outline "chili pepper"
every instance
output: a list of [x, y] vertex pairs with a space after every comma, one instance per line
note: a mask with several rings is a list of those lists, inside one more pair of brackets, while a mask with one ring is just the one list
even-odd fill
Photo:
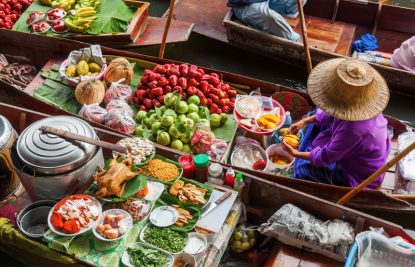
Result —
[[199, 87], [200, 84], [196, 79], [192, 78], [189, 80], [188, 86], [190, 87], [191, 86]]
[[64, 221], [63, 223], [63, 218], [61, 214], [55, 211], [54, 210], [52, 217], [51, 215], [51, 219], [50, 219], [53, 226], [58, 229], [62, 229], [63, 227]]
[[148, 99], [144, 99], [143, 102], [143, 104], [149, 109], [151, 109], [153, 105], [152, 106], [152, 101], [151, 100], [147, 98]]
[[76, 233], [80, 231], [80, 224], [77, 220], [73, 219], [68, 219], [70, 220], [65, 221], [63, 225], [64, 232], [67, 234], [72, 234]]
[[189, 74], [189, 66], [186, 64], [182, 64], [179, 66], [179, 70], [182, 76], [187, 77]]
[[263, 170], [266, 166], [266, 162], [262, 159], [261, 159], [257, 161], [253, 164], [253, 169], [256, 170]]
[[174, 75], [172, 75], [168, 78], [170, 79], [168, 80], [170, 84], [170, 86], [174, 86], [173, 87], [177, 85], [178, 85], [178, 76]]
[[220, 84], [220, 80], [217, 78], [213, 76], [210, 76], [209, 81], [211, 83], [215, 86], [218, 86]]
[[165, 74], [167, 71], [167, 69], [161, 65], [156, 65], [154, 69], [154, 72], [159, 73]]
[[168, 85], [169, 86], [165, 86], [163, 91], [165, 95], [166, 94], [172, 92], [172, 87]]
[[148, 83], [148, 85], [149, 89], [153, 89], [157, 87], [158, 87], [158, 81], [152, 81]]
[[169, 80], [165, 77], [161, 77], [158, 82], [158, 86], [163, 87], [169, 85]]
[[163, 88], [159, 87], [155, 87], [157, 88], [151, 89], [150, 93], [151, 91], [151, 94], [153, 94], [157, 96], [163, 95]]
[[180, 77], [178, 80], [178, 84], [182, 89], [186, 90], [188, 86], [187, 81], [187, 79], [183, 77]]

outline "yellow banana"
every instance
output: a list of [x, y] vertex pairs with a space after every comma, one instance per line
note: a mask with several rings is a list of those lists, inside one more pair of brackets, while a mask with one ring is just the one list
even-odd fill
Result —
[[94, 11], [96, 10], [92, 7], [83, 7], [77, 10], [77, 14], [88, 11]]
[[292, 138], [298, 141], [301, 139], [296, 135], [292, 134], [288, 134], [283, 137], [285, 138]]
[[88, 17], [93, 16], [97, 13], [94, 11], [83, 11], [85, 12], [81, 12], [79, 13], [78, 11], [77, 16], [80, 17]]

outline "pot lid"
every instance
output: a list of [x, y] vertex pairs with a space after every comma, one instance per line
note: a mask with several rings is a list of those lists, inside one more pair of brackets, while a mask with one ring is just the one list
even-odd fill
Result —
[[8, 144], [12, 135], [13, 131], [13, 129], [10, 123], [4, 116], [0, 115], [0, 151], [2, 151]]
[[69, 116], [53, 116], [37, 121], [25, 129], [19, 138], [17, 144], [17, 153], [22, 161], [37, 172], [48, 174], [57, 174], [67, 172], [75, 169], [81, 166], [93, 156], [97, 148], [93, 145], [78, 141], [70, 141], [52, 134], [44, 134], [39, 130], [42, 126], [47, 125], [76, 134], [96, 139], [97, 137], [93, 129], [89, 124], [78, 118]]

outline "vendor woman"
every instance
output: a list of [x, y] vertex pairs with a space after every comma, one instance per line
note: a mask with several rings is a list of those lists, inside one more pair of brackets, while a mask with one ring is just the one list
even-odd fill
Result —
[[[298, 151], [283, 141], [283, 148], [296, 158], [293, 170], [293, 177], [331, 184], [355, 187], [386, 163], [390, 150], [390, 140], [387, 128], [387, 121], [382, 114], [389, 100], [389, 92], [386, 82], [380, 74], [366, 63], [355, 60], [342, 59], [338, 58], [325, 61], [317, 65], [310, 74], [307, 83], [309, 95], [317, 107], [315, 114], [292, 125], [289, 130], [294, 133], [306, 126], [304, 139]], [[376, 188], [381, 185], [384, 175], [380, 175], [368, 188]]]

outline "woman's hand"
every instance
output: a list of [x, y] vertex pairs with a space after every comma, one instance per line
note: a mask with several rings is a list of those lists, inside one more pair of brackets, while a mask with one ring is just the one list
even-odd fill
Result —
[[305, 120], [301, 120], [295, 123], [290, 126], [287, 132], [287, 134], [291, 133], [293, 134], [297, 134], [299, 131], [301, 129], [307, 124]]
[[293, 148], [293, 147], [285, 142], [285, 141], [284, 139], [281, 143], [283, 149], [288, 153], [294, 157], [296, 157], [298, 153], [298, 150]]

